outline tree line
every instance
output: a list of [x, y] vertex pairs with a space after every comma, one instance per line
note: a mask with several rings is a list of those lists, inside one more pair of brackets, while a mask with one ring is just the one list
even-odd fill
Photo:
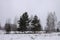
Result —
[[[12, 25], [12, 23], [11, 25], [9, 21], [5, 23], [5, 29], [7, 34], [11, 33], [9, 32], [13, 30], [13, 32], [14, 30], [16, 34], [16, 31], [23, 32], [25, 33], [27, 31], [33, 31], [31, 32], [36, 33], [38, 30], [38, 32], [43, 31], [43, 28], [40, 22], [40, 20], [36, 14], [33, 18], [29, 18], [29, 16], [27, 12], [24, 12], [20, 17], [18, 21], [17, 22], [19, 26], [17, 28], [17, 24], [16, 23]], [[44, 31], [49, 32], [54, 32], [59, 31], [59, 29], [54, 27], [56, 27], [57, 18], [54, 11], [54, 13], [52, 13], [52, 12], [48, 14], [47, 19], [46, 27], [45, 27]]]

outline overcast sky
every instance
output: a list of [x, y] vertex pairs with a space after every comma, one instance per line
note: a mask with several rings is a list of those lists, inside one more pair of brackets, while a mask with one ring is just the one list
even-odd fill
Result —
[[16, 15], [19, 19], [20, 15], [22, 15], [22, 13], [26, 12], [24, 11], [28, 12], [29, 15], [36, 15], [40, 18], [42, 26], [45, 26], [48, 13], [50, 12], [54, 12], [55, 11], [58, 21], [60, 20], [60, 0], [0, 0], [0, 20], [1, 24], [4, 24], [6, 21], [6, 19], [10, 18], [13, 23], [13, 19], [14, 19]]

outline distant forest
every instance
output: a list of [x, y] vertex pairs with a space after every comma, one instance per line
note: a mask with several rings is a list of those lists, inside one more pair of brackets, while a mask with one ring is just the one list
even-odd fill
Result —
[[[46, 26], [43, 31], [43, 28], [40, 22], [41, 22], [37, 15], [30, 17], [29, 18], [28, 12], [24, 12], [20, 17], [18, 21], [16, 17], [13, 25], [12, 23], [11, 25], [10, 20], [6, 20], [8, 21], [5, 23], [4, 29], [1, 27], [1, 24], [0, 26], [0, 30], [4, 30], [6, 31], [6, 34], [10, 34], [11, 31], [14, 31], [16, 34], [18, 30], [19, 33], [41, 33], [41, 30], [42, 32], [45, 31], [45, 33], [52, 32], [60, 32], [60, 28], [59, 30], [60, 26], [60, 20], [57, 24], [57, 16], [55, 15], [55, 11], [54, 13], [50, 12], [47, 17], [46, 22]], [[18, 27], [17, 25], [18, 22]]]

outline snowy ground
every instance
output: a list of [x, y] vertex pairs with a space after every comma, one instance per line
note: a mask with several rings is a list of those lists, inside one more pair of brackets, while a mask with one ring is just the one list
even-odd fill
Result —
[[0, 40], [60, 40], [60, 33], [49, 33], [51, 34], [47, 33], [49, 34], [0, 34]]

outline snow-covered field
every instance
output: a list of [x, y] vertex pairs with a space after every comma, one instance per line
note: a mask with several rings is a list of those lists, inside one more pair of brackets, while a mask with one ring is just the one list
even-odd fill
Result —
[[0, 34], [0, 40], [60, 40], [60, 33], [49, 33], [51, 34], [47, 33], [49, 34]]

